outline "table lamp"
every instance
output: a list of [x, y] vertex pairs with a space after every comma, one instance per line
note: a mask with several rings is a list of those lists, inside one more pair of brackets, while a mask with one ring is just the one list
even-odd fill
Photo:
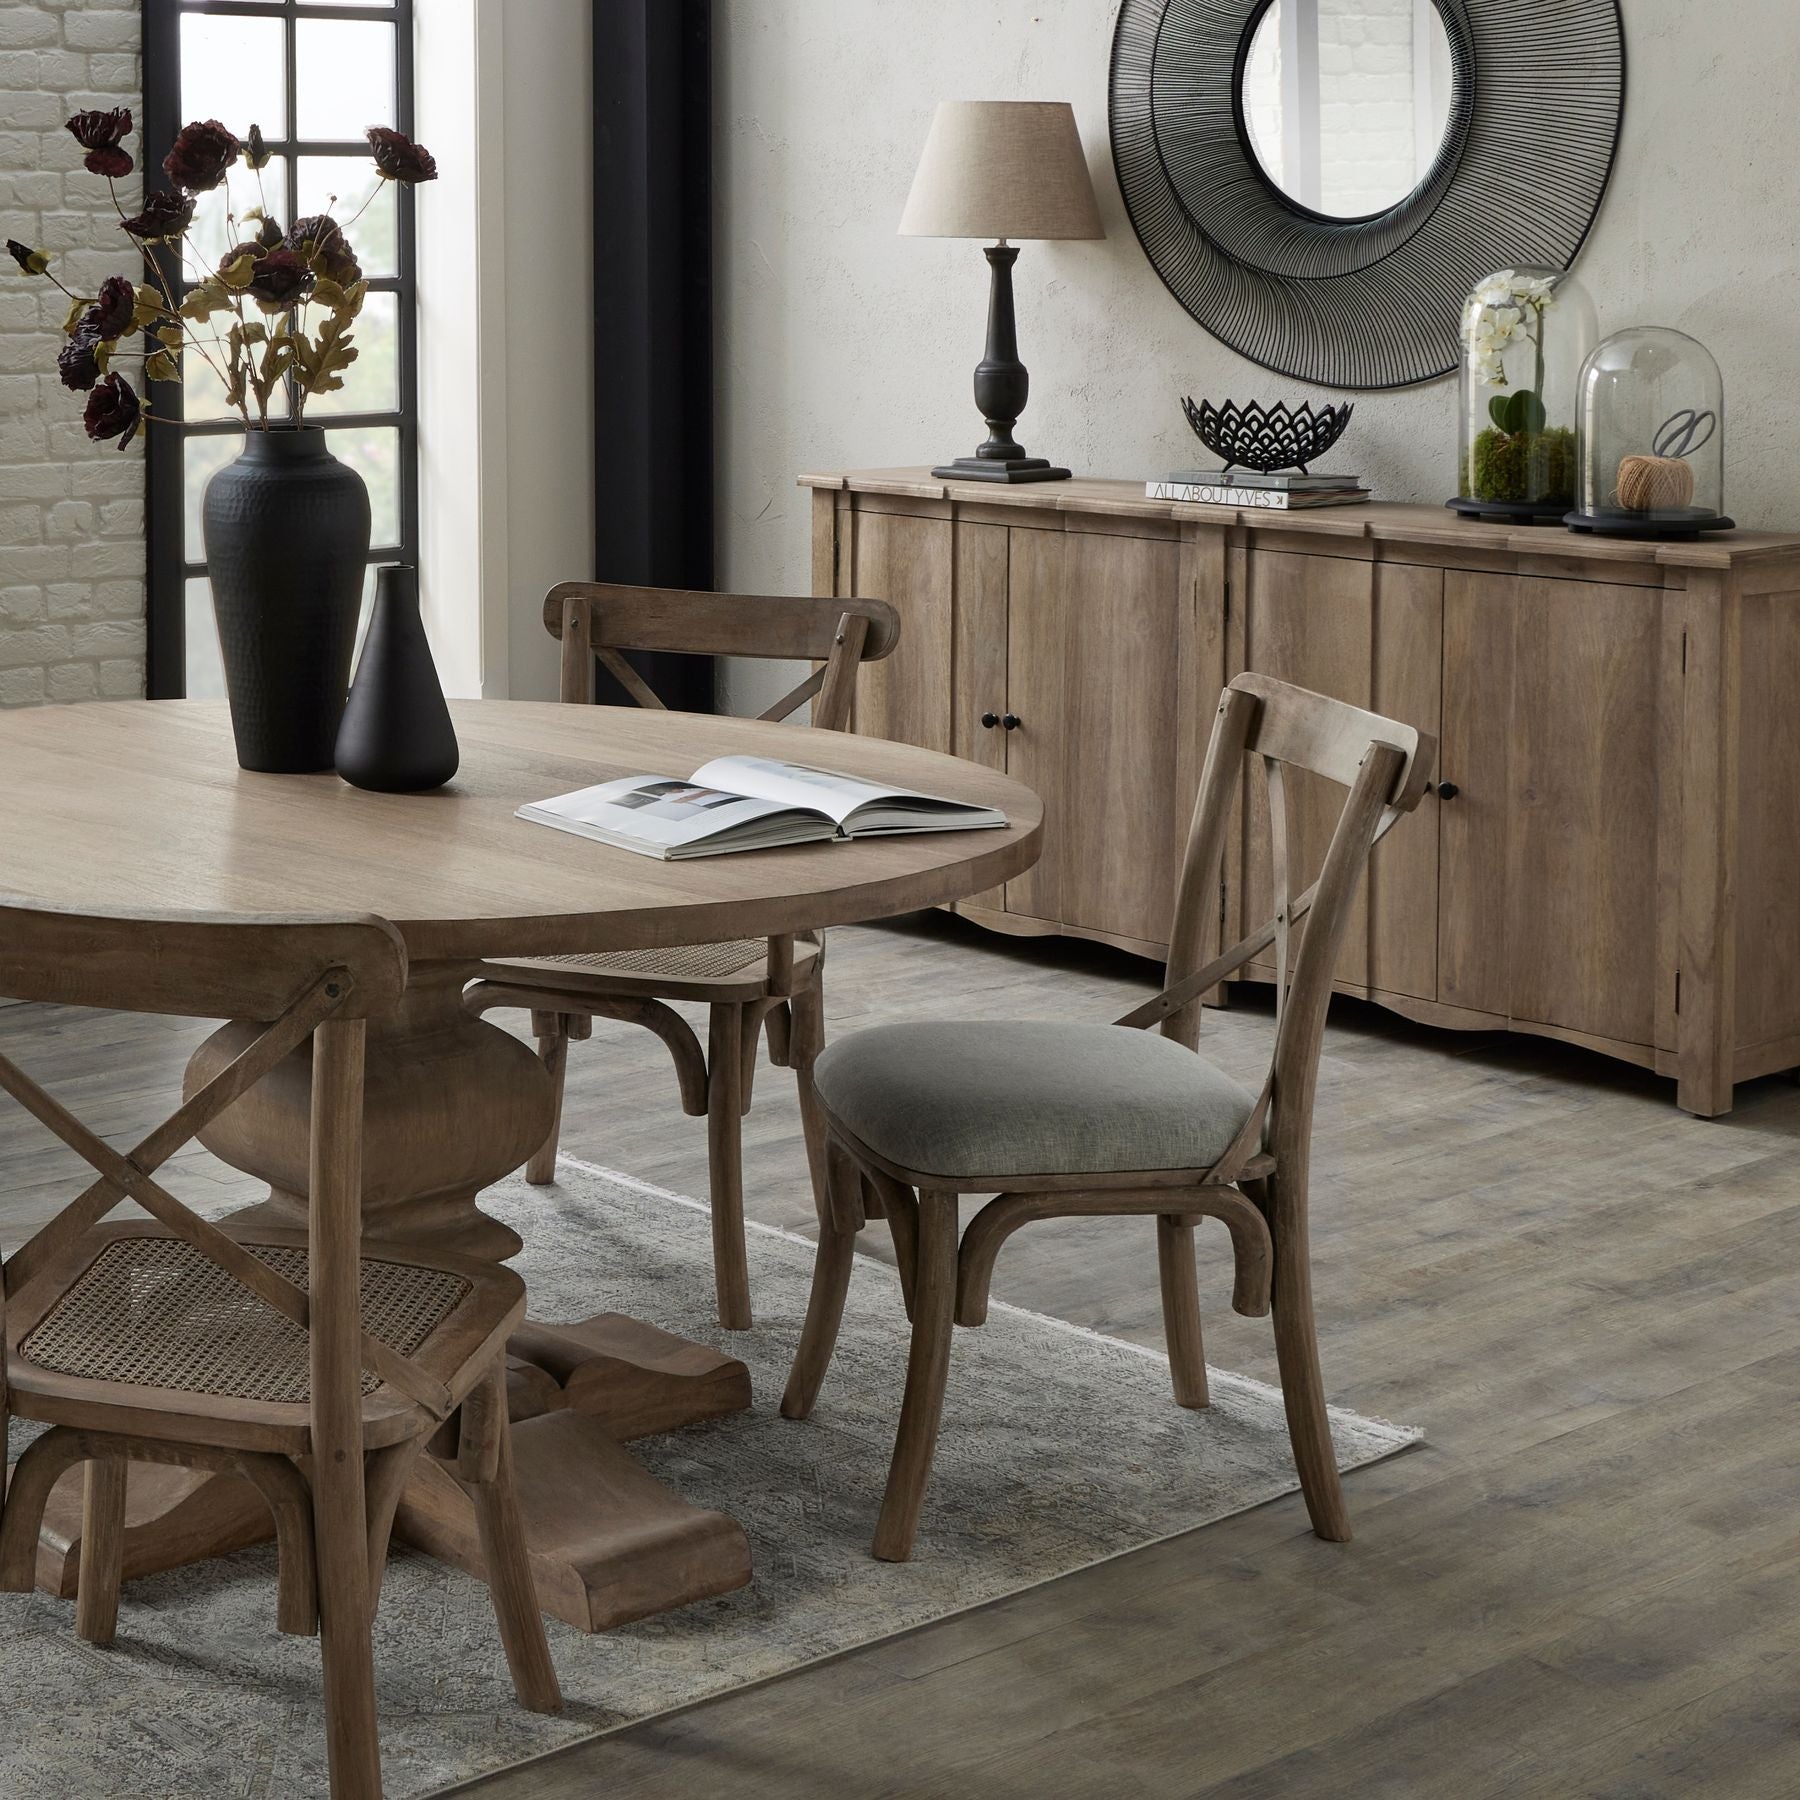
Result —
[[937, 108], [899, 229], [902, 235], [997, 239], [984, 251], [992, 272], [986, 351], [974, 374], [974, 397], [990, 433], [974, 454], [933, 469], [937, 478], [1015, 483], [1069, 478], [1070, 471], [1028, 455], [1012, 436], [1028, 395], [1028, 375], [1017, 354], [1011, 271], [1019, 251], [1011, 239], [1093, 239], [1105, 236], [1072, 109], [1067, 102], [1005, 101], [950, 101]]

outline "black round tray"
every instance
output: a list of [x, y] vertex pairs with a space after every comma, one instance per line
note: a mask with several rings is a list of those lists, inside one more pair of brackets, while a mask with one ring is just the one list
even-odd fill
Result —
[[1690, 508], [1686, 516], [1667, 513], [1660, 517], [1632, 513], [1603, 511], [1594, 513], [1569, 511], [1563, 521], [1570, 530], [1584, 534], [1667, 541], [1691, 541], [1704, 532], [1735, 529], [1735, 521], [1727, 516]]
[[1489, 522], [1546, 525], [1562, 525], [1567, 515], [1567, 507], [1561, 504], [1491, 502], [1460, 496], [1445, 502], [1446, 507], [1462, 516]]

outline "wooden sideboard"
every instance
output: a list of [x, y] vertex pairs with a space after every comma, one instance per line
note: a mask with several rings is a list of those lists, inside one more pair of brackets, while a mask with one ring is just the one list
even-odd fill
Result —
[[[1177, 867], [1217, 696], [1232, 674], [1253, 668], [1410, 721], [1440, 739], [1439, 782], [1424, 807], [1378, 848], [1344, 954], [1342, 989], [1436, 1026], [1524, 1031], [1569, 1040], [1677, 1079], [1680, 1106], [1706, 1116], [1730, 1110], [1734, 1082], [1800, 1064], [1800, 535], [1738, 531], [1683, 544], [1629, 541], [1460, 521], [1439, 507], [1377, 504], [1293, 514], [1146, 501], [1141, 483], [1087, 479], [1009, 488], [936, 481], [921, 469], [812, 474], [814, 591], [887, 598], [904, 617], [898, 651], [863, 674], [856, 729], [951, 752], [1019, 777], [1046, 799], [1046, 851], [1034, 869], [955, 909], [997, 930], [1087, 936], [1159, 959], [1165, 952]], [[1268, 914], [1267, 829], [1259, 783], [1228, 848], [1218, 921], [1223, 943]], [[1327, 797], [1293, 784], [1297, 851], [1310, 879], [1323, 850]]]

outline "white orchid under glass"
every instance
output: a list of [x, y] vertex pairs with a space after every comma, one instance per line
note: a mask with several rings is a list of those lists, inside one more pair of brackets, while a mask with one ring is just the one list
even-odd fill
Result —
[[1507, 350], [1522, 342], [1531, 342], [1535, 351], [1535, 376], [1532, 391], [1541, 391], [1543, 372], [1543, 315], [1554, 303], [1554, 282], [1551, 276], [1509, 269], [1488, 278], [1472, 295], [1472, 315], [1468, 327], [1468, 350], [1472, 368], [1487, 385], [1502, 389], [1510, 386], [1505, 360]]
[[1461, 442], [1461, 496], [1500, 508], [1541, 514], [1572, 505], [1575, 464], [1573, 389], [1580, 362], [1594, 338], [1592, 306], [1580, 284], [1557, 269], [1523, 266], [1500, 270], [1477, 283], [1463, 309], [1463, 424]]

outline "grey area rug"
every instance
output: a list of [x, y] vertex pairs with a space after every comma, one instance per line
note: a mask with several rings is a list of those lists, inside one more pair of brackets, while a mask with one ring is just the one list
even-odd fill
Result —
[[[724, 1334], [713, 1325], [709, 1224], [699, 1203], [565, 1157], [553, 1189], [503, 1182], [483, 1202], [527, 1239], [520, 1263], [542, 1318], [621, 1310], [729, 1350], [751, 1366], [756, 1403], [749, 1413], [635, 1445], [646, 1466], [697, 1503], [730, 1511], [749, 1531], [756, 1576], [742, 1592], [592, 1638], [551, 1621], [551, 1646], [567, 1703], [560, 1719], [537, 1718], [515, 1707], [484, 1587], [459, 1573], [401, 1549], [388, 1570], [375, 1642], [387, 1793], [404, 1800], [1001, 1597], [1288, 1493], [1296, 1486], [1277, 1393], [1248, 1378], [1215, 1371], [1210, 1410], [1191, 1414], [1173, 1406], [1162, 1356], [996, 1303], [985, 1329], [957, 1332], [940, 1447], [915, 1561], [887, 1566], [867, 1555], [903, 1382], [907, 1325], [891, 1270], [859, 1258], [836, 1359], [812, 1421], [783, 1422], [776, 1409], [806, 1301], [812, 1252], [798, 1237], [752, 1226], [749, 1256], [758, 1328]], [[326, 1795], [317, 1642], [274, 1632], [273, 1550], [258, 1549], [129, 1585], [114, 1647], [98, 1651], [73, 1636], [71, 1602], [0, 1594], [0, 1794], [55, 1793], [105, 1800]], [[1340, 1412], [1333, 1430], [1343, 1468], [1379, 1460], [1417, 1439], [1418, 1432]]]

